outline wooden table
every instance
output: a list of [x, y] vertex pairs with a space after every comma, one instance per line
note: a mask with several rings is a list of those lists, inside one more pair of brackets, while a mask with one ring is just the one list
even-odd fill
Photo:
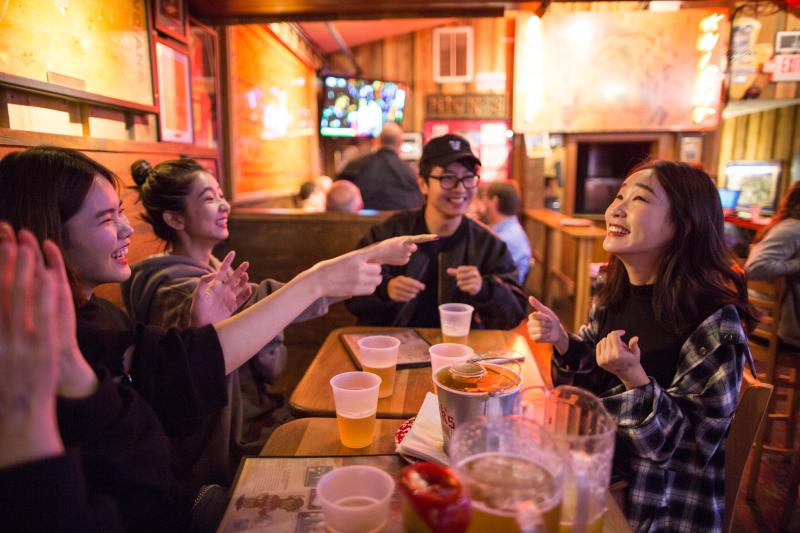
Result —
[[[587, 319], [590, 307], [590, 274], [589, 269], [592, 259], [592, 252], [596, 242], [605, 238], [606, 233], [603, 229], [592, 226], [584, 227], [562, 226], [561, 221], [570, 217], [548, 209], [532, 209], [524, 211], [526, 217], [544, 226], [544, 273], [542, 301], [548, 306], [552, 305], [550, 285], [554, 277], [567, 285], [568, 291], [574, 295], [574, 316], [571, 330], [577, 332]], [[577, 250], [576, 270], [573, 278], [562, 272], [559, 263], [561, 257], [556, 257], [552, 250], [555, 233], [559, 233], [575, 239]]]
[[[342, 333], [374, 333], [383, 332], [393, 329], [386, 327], [355, 327], [336, 328], [329, 334], [309, 368], [290, 397], [289, 406], [297, 417], [335, 417], [335, 408], [329, 380], [339, 373], [357, 370], [340, 339]], [[392, 396], [378, 400], [377, 417], [406, 419], [416, 415], [427, 393], [432, 391], [431, 367], [427, 367], [397, 370]], [[542, 378], [525, 339], [514, 331], [488, 330], [475, 330], [470, 332], [468, 343], [477, 353], [490, 351], [511, 349], [525, 355], [522, 372], [525, 385], [542, 385]], [[432, 345], [442, 342], [441, 330], [431, 328], [416, 328], [420, 335]]]
[[[305, 418], [292, 421], [277, 428], [272, 434], [262, 450], [261, 456], [327, 456], [395, 454], [394, 434], [403, 420], [378, 420], [375, 438], [372, 445], [368, 448], [356, 450], [344, 447], [339, 443], [337, 421], [332, 418]], [[605, 516], [603, 533], [625, 533], [631, 530], [623, 514], [609, 493], [607, 500], [608, 509]]]

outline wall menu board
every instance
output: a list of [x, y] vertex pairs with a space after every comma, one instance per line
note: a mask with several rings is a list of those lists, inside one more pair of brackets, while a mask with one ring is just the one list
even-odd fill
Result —
[[106, 97], [146, 106], [154, 104], [145, 0], [85, 0], [78, 2], [43, 0], [1, 0], [0, 5], [0, 34], [3, 38], [0, 53], [0, 72], [40, 82], [50, 83]]
[[725, 9], [695, 8], [671, 12], [646, 11], [549, 13], [541, 19], [526, 14], [517, 19], [514, 83], [513, 130], [526, 133], [553, 132], [640, 131], [705, 131], [714, 129], [717, 123], [729, 28]]

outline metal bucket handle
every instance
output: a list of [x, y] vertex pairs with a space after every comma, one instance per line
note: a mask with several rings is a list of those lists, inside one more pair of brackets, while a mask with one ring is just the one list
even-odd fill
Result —
[[476, 364], [482, 361], [506, 361], [504, 362], [493, 363], [500, 365], [512, 363], [516, 366], [516, 374], [520, 380], [515, 383], [511, 383], [507, 386], [496, 391], [486, 392], [489, 397], [501, 395], [507, 392], [508, 390], [521, 384], [522, 380], [521, 372], [522, 370], [522, 365], [517, 359], [510, 357], [504, 357], [499, 354], [485, 353], [478, 354], [460, 365], [454, 365], [450, 370], [453, 374], [457, 373], [463, 376], [478, 377], [482, 377], [482, 375], [474, 374], [473, 375], [465, 374], [463, 371], [456, 371], [455, 369], [464, 365]]

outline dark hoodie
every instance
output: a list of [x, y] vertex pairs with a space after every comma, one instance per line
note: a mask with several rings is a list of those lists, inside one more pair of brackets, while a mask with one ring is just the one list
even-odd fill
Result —
[[[197, 432], [187, 439], [173, 439], [173, 456], [175, 461], [187, 463], [182, 466], [191, 469], [194, 478], [202, 482], [230, 482], [242, 455], [258, 455], [269, 433], [260, 418], [276, 406], [263, 391], [263, 383], [273, 383], [286, 364], [286, 350], [282, 334], [272, 340], [244, 365], [226, 377], [228, 404], [205, 430]], [[156, 255], [132, 265], [132, 276], [122, 286], [123, 299], [133, 321], [168, 328], [188, 328], [192, 295], [201, 277], [217, 270], [221, 263], [213, 256], [210, 264], [202, 264], [189, 257], [165, 253]], [[253, 285], [253, 293], [242, 309], [268, 296], [281, 287], [283, 283], [268, 279]], [[326, 314], [330, 301], [324, 298], [317, 301], [294, 321], [301, 322]]]

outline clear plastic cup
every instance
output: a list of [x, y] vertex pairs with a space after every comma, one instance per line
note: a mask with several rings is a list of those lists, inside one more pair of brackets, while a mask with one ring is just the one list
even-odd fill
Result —
[[565, 474], [561, 519], [561, 530], [595, 532], [602, 532], [606, 506], [606, 497], [611, 474], [617, 425], [615, 420], [604, 407], [600, 399], [588, 391], [575, 387], [562, 385], [550, 391], [542, 387], [530, 387], [522, 391], [520, 405], [523, 416], [540, 424], [564, 454], [569, 466]]
[[396, 367], [399, 352], [400, 340], [391, 336], [378, 335], [361, 338], [358, 342], [359, 350], [359, 356], [364, 371], [376, 374], [382, 379], [378, 397], [383, 398], [390, 396], [393, 391]]
[[389, 474], [375, 467], [363, 465], [352, 465], [334, 469], [321, 477], [316, 486], [318, 500], [321, 505], [327, 529], [339, 533], [358, 533], [379, 531], [387, 524], [390, 500], [395, 488], [395, 481]]
[[472, 518], [468, 532], [517, 532], [558, 533], [565, 466], [565, 458], [552, 439], [540, 425], [518, 416], [508, 416], [497, 419], [478, 417], [457, 427], [450, 442], [449, 454], [451, 466], [456, 472], [472, 501]]
[[447, 303], [439, 306], [441, 329], [444, 342], [448, 343], [466, 343], [470, 330], [471, 320], [474, 309], [471, 305], [459, 303]]
[[378, 396], [381, 380], [379, 376], [372, 373], [355, 371], [336, 375], [330, 381], [333, 392], [335, 407], [341, 442], [344, 446], [352, 448], [363, 448], [369, 446], [373, 440], [376, 416]]
[[430, 347], [429, 352], [431, 359], [432, 375], [435, 376], [438, 370], [446, 366], [465, 362], [474, 356], [474, 350], [468, 346], [462, 344], [448, 343], [440, 343]]

